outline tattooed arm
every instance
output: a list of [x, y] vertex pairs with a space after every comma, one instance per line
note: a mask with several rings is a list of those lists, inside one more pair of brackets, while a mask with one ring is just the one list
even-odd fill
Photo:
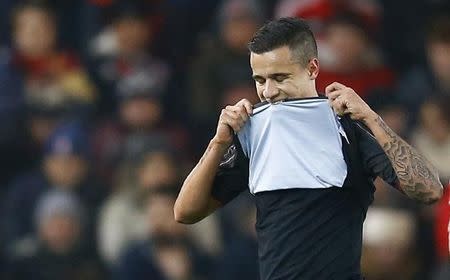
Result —
[[397, 176], [399, 183], [399, 188], [409, 197], [415, 200], [425, 203], [430, 204], [439, 200], [443, 192], [443, 187], [439, 179], [438, 173], [435, 167], [412, 147], [391, 130], [377, 114], [356, 94], [354, 90], [339, 83], [334, 82], [326, 88], [326, 93], [334, 110], [339, 114], [349, 114], [352, 119], [362, 121], [371, 131], [391, 162]]
[[430, 204], [439, 200], [442, 195], [443, 187], [439, 179], [438, 173], [435, 167], [424, 157], [389, 128], [383, 120], [378, 115], [374, 113], [367, 119], [364, 122], [372, 132], [390, 160], [395, 171], [399, 182], [399, 188], [409, 197], [415, 200]]

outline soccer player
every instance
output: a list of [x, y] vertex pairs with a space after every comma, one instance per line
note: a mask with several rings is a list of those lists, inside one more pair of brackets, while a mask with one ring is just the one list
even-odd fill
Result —
[[[199, 221], [227, 203], [248, 187], [254, 196], [257, 209], [256, 229], [259, 247], [260, 278], [264, 280], [333, 279], [363, 279], [360, 268], [362, 228], [367, 208], [373, 200], [373, 180], [378, 176], [412, 199], [429, 204], [441, 199], [443, 189], [436, 170], [426, 159], [391, 130], [375, 112], [350, 88], [336, 82], [326, 88], [325, 97], [319, 96], [315, 86], [315, 80], [319, 72], [316, 41], [308, 25], [302, 19], [282, 18], [265, 24], [255, 34], [249, 45], [251, 66], [258, 96], [263, 103], [253, 106], [247, 99], [222, 109], [215, 136], [211, 140], [203, 156], [184, 182], [174, 207], [175, 220], [189, 224]], [[284, 103], [290, 105], [279, 110], [277, 122], [273, 121], [268, 126], [261, 126], [256, 122], [251, 129], [260, 129], [248, 137], [258, 137], [257, 133], [267, 132], [244, 149], [242, 131], [250, 129], [246, 124], [264, 116], [260, 106], [277, 106]], [[339, 124], [344, 130], [339, 142], [334, 142], [336, 134], [332, 119], [328, 122], [320, 118], [308, 118], [310, 111], [303, 105], [309, 104], [327, 112], [323, 104], [324, 98], [329, 110], [334, 109]], [[318, 158], [336, 162], [336, 174], [320, 168], [325, 161], [318, 162]], [[288, 111], [307, 117], [302, 124], [292, 114], [285, 120], [278, 118]], [[327, 136], [314, 142], [307, 141], [310, 134], [321, 134]], [[286, 153], [281, 158], [270, 151], [285, 151], [287, 146], [292, 154]], [[299, 126], [308, 127], [309, 131], [298, 131], [290, 122], [298, 122]], [[291, 171], [301, 159], [303, 162], [297, 176]], [[279, 123], [292, 128], [285, 130], [275, 126]], [[306, 153], [298, 155], [297, 148]], [[271, 134], [270, 128], [280, 133]], [[260, 156], [260, 151], [271, 156]], [[334, 146], [322, 146], [333, 142]], [[342, 160], [346, 160], [342, 171]], [[338, 184], [330, 184], [334, 179]], [[271, 121], [270, 117], [262, 121]]]

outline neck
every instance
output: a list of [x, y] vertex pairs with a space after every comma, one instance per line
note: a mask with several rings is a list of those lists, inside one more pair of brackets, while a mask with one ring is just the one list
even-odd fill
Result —
[[302, 93], [301, 94], [299, 97], [303, 98], [306, 97], [317, 97], [318, 95], [318, 93], [316, 87], [315, 82], [313, 79], [312, 83], [308, 84], [308, 87], [302, 91], [298, 91]]

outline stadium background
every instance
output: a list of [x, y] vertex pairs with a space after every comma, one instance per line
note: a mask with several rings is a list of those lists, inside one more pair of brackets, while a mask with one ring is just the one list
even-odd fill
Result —
[[[331, 81], [339, 81], [355, 89], [384, 119], [398, 134], [405, 138], [433, 162], [439, 170], [443, 184], [448, 185], [450, 174], [450, 12], [447, 1], [416, 0], [404, 1], [370, 0], [174, 0], [134, 1], [100, 0], [26, 1], [2, 0], [0, 4], [0, 279], [107, 279], [156, 279], [179, 280], [208, 279], [257, 279], [256, 243], [254, 228], [255, 211], [248, 193], [199, 224], [186, 226], [174, 223], [172, 207], [183, 178], [201, 155], [214, 130], [220, 108], [245, 97], [256, 102], [246, 44], [253, 32], [266, 20], [283, 16], [300, 16], [309, 20], [318, 40], [321, 71], [316, 84], [320, 92]], [[362, 266], [367, 278], [373, 280], [450, 279], [448, 236], [447, 226], [450, 214], [448, 186], [441, 202], [433, 206], [421, 206], [410, 201], [378, 180], [376, 198], [365, 223]]]

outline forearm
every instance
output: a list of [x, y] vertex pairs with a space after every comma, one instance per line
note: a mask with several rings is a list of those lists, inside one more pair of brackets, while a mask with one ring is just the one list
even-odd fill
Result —
[[213, 139], [209, 144], [204, 154], [198, 163], [185, 180], [182, 187], [175, 204], [174, 209], [175, 219], [180, 222], [185, 223], [194, 223], [202, 219], [208, 215], [221, 205], [210, 197], [214, 178], [221, 160], [227, 150], [228, 146], [217, 142]]
[[436, 169], [427, 159], [420, 154], [412, 147], [391, 130], [378, 115], [374, 113], [368, 118], [364, 122], [372, 132], [390, 160], [395, 171], [399, 182], [399, 188], [409, 197], [415, 200], [428, 204], [430, 204], [438, 200], [442, 195], [443, 188]]

